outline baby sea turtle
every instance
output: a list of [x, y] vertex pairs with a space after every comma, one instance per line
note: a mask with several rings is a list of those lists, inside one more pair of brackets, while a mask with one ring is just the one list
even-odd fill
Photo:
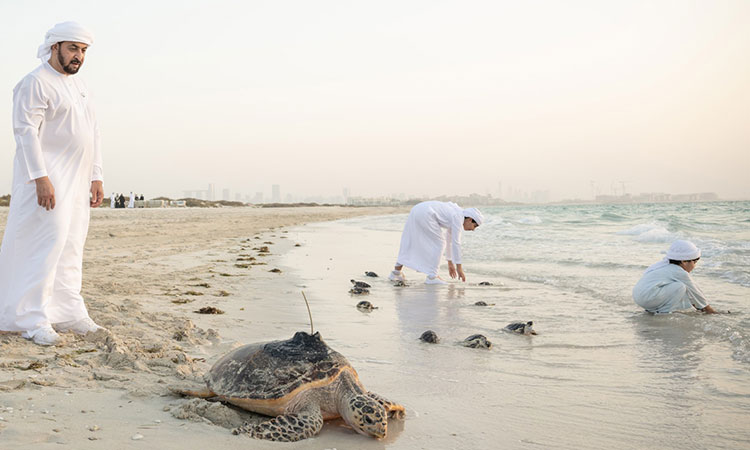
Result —
[[255, 425], [247, 423], [234, 430], [234, 434], [246, 433], [257, 439], [288, 442], [301, 440], [318, 434], [322, 428], [323, 421], [340, 417], [358, 433], [380, 439], [387, 435], [387, 418], [403, 418], [405, 414], [403, 407], [365, 389], [359, 379], [357, 373], [345, 357], [327, 346], [318, 333], [297, 332], [291, 339], [245, 345], [236, 349], [219, 359], [205, 376], [207, 388], [199, 391], [173, 389], [178, 394], [206, 398], [215, 398], [247, 410], [275, 417]]
[[474, 303], [475, 306], [492, 306], [496, 305], [494, 303], [490, 304], [489, 304], [486, 302], [481, 300]]
[[206, 307], [202, 307], [198, 310], [194, 311], [195, 313], [204, 314], [224, 314], [224, 311], [212, 306], [208, 306]]
[[359, 302], [356, 306], [358, 309], [366, 311], [370, 311], [378, 308], [371, 303], [371, 302], [364, 300]]
[[352, 287], [349, 291], [350, 294], [357, 295], [361, 295], [368, 294], [370, 293], [369, 289], [365, 288], [356, 287]]
[[480, 334], [475, 334], [468, 337], [460, 343], [464, 346], [472, 348], [482, 348], [487, 349], [491, 348], [492, 344], [484, 335]]
[[492, 283], [487, 281], [484, 281], [477, 284], [480, 286], [489, 286], [493, 285]]
[[431, 330], [427, 330], [421, 335], [419, 339], [425, 342], [434, 344], [439, 342], [439, 338], [435, 332]]
[[371, 277], [378, 277], [378, 275], [374, 272], [370, 271], [366, 271], [365, 274], [366, 276]]
[[396, 281], [392, 281], [393, 286], [399, 287], [403, 287], [407, 286], [406, 282], [402, 280], [394, 280]]
[[367, 283], [361, 281], [357, 281], [353, 279], [352, 278], [351, 283], [355, 286], [353, 287], [362, 288], [369, 288], [372, 286]]
[[533, 321], [529, 321], [527, 322], [514, 322], [507, 325], [507, 326], [503, 329], [507, 331], [525, 335], [535, 335], [537, 334], [535, 330], [533, 330]]

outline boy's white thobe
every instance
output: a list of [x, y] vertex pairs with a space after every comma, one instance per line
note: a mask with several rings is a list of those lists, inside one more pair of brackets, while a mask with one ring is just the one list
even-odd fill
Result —
[[[89, 222], [90, 182], [102, 179], [102, 164], [98, 129], [88, 90], [81, 80], [60, 73], [45, 62], [20, 81], [13, 91], [13, 124], [16, 146], [10, 209], [0, 252], [0, 329], [8, 331], [30, 331], [56, 323], [78, 320], [89, 317], [80, 293], [82, 277], [82, 255]], [[49, 211], [38, 205], [35, 179], [48, 175], [55, 191], [55, 208]]]
[[697, 309], [704, 309], [708, 303], [702, 291], [695, 283], [689, 273], [679, 266], [674, 264], [663, 264], [658, 268], [646, 272], [633, 289], [633, 300], [647, 311], [655, 313], [669, 313], [677, 310], [690, 309], [691, 305]]
[[442, 254], [445, 248], [446, 258], [456, 264], [461, 264], [461, 240], [464, 217], [462, 208], [451, 202], [427, 201], [415, 205], [410, 212], [402, 234], [399, 253], [397, 263], [431, 276], [437, 276]]

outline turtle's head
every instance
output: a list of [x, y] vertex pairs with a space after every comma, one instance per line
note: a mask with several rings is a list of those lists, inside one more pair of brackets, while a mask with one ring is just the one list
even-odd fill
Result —
[[385, 437], [387, 432], [387, 413], [384, 407], [377, 401], [365, 395], [359, 394], [353, 395], [346, 399], [346, 405], [339, 411], [343, 419], [356, 431], [361, 434], [381, 439]]
[[533, 328], [533, 321], [528, 321], [524, 327], [524, 333], [522, 334], [531, 335], [535, 335], [537, 334], [535, 330]]

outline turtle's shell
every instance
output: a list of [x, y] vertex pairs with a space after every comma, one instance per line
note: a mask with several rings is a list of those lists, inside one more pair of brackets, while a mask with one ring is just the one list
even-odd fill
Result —
[[318, 332], [313, 335], [303, 332], [297, 332], [291, 339], [264, 343], [249, 344], [238, 348], [224, 356], [215, 364], [206, 376], [207, 386], [217, 395], [244, 408], [265, 413], [265, 406], [272, 407], [271, 411], [282, 408], [284, 404], [302, 390], [324, 386], [334, 381], [344, 369], [351, 371], [356, 379], [356, 373], [344, 356], [328, 347]]

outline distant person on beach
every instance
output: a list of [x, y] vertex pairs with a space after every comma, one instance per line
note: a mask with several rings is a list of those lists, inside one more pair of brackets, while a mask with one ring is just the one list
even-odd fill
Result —
[[635, 286], [632, 293], [635, 303], [652, 313], [670, 313], [674, 311], [695, 308], [700, 311], [711, 314], [717, 312], [709, 305], [705, 296], [690, 275], [701, 256], [701, 251], [691, 242], [683, 240], [678, 240], [672, 243], [664, 259], [650, 266]]
[[116, 196], [114, 192], [111, 195], [110, 208], [115, 208], [116, 204]]
[[58, 23], [46, 33], [44, 43], [39, 47], [37, 55], [42, 61], [41, 65], [25, 76], [14, 88], [12, 117], [16, 148], [11, 203], [0, 255], [0, 330], [22, 332], [22, 336], [40, 345], [55, 345], [60, 337], [55, 330], [84, 334], [101, 328], [90, 319], [81, 294], [82, 274], [82, 256], [89, 223], [89, 209], [100, 206], [103, 200], [102, 161], [98, 126], [86, 85], [74, 76], [82, 66], [88, 47], [94, 42], [91, 32], [75, 22]]
[[484, 218], [477, 208], [468, 208], [464, 209], [451, 202], [427, 201], [415, 205], [410, 212], [402, 234], [398, 257], [394, 270], [389, 274], [389, 279], [393, 281], [405, 281], [402, 269], [405, 266], [428, 275], [425, 284], [446, 284], [438, 275], [438, 271], [443, 251], [445, 252], [451, 278], [457, 278], [466, 281], [462, 265], [461, 235], [463, 231], [472, 231], [482, 224]]
[[133, 192], [131, 190], [128, 202], [127, 208], [134, 208], [134, 204], [135, 200]]

